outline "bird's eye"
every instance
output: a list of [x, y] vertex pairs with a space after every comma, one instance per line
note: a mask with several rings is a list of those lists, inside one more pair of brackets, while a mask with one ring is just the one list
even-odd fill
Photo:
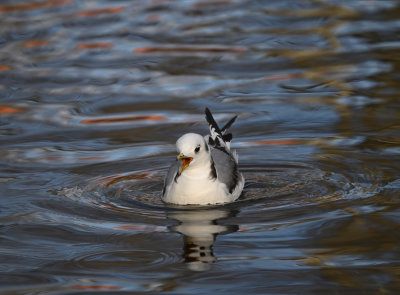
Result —
[[200, 150], [200, 146], [197, 146], [195, 149], [195, 153], [198, 153]]

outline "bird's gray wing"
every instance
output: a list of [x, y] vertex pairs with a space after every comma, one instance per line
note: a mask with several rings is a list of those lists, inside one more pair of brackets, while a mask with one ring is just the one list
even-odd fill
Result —
[[222, 147], [210, 147], [211, 156], [212, 162], [212, 167], [214, 167], [215, 175], [218, 180], [226, 185], [230, 193], [232, 193], [237, 185], [239, 180], [239, 174], [236, 161], [232, 153], [228, 150]]
[[165, 179], [162, 195], [163, 196], [164, 196], [169, 186], [175, 181], [176, 181], [177, 177], [179, 177], [179, 161], [173, 162], [169, 169], [167, 176]]
[[205, 109], [206, 119], [209, 125], [210, 134], [204, 138], [210, 150], [212, 162], [211, 168], [212, 168], [211, 175], [226, 185], [230, 193], [232, 193], [238, 184], [240, 176], [237, 167], [237, 162], [230, 150], [230, 142], [232, 139], [232, 134], [225, 134], [228, 128], [233, 124], [237, 117], [236, 116], [229, 120], [225, 126], [221, 130], [215, 120], [212, 114], [208, 108]]

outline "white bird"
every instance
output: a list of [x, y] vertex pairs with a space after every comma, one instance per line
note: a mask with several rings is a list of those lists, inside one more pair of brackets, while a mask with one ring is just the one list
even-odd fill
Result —
[[189, 133], [185, 134], [177, 140], [176, 145], [178, 154], [176, 163], [171, 166], [165, 180], [162, 196], [162, 200], [167, 203], [182, 205], [209, 205], [227, 203], [236, 200], [240, 195], [243, 189], [245, 181], [243, 176], [237, 169], [238, 159], [236, 152], [230, 150], [230, 142], [232, 139], [232, 134], [226, 134], [227, 129], [233, 124], [237, 117], [233, 117], [222, 129], [219, 128], [208, 108], [206, 108], [205, 112], [210, 131], [209, 135], [203, 136], [193, 133]]

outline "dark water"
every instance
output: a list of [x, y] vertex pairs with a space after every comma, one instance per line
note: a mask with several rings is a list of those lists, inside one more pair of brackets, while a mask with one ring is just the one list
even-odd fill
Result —
[[[400, 2], [392, 0], [358, 1], [354, 0], [318, 1], [251, 1], [239, 0], [153, 1], [5, 0], [0, 5], [0, 288], [0, 294], [138, 294], [151, 293], [192, 294], [397, 294], [400, 290], [400, 37]], [[159, 198], [166, 170], [175, 156], [175, 140], [185, 132], [207, 133], [203, 110], [208, 105], [220, 123], [237, 113], [239, 117], [232, 130], [235, 136], [233, 145], [239, 153], [240, 167], [247, 180], [242, 199], [232, 204], [204, 209], [172, 208], [164, 205]]]

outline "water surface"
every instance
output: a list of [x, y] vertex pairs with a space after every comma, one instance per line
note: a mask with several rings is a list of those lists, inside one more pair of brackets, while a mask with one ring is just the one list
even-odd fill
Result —
[[[160, 293], [183, 294], [396, 294], [400, 291], [400, 201], [399, 59], [400, 7], [398, 1], [315, 0], [259, 1], [133, 1], [19, 0], [0, 3], [0, 254], [0, 294], [127, 294]], [[207, 208], [179, 208], [167, 206], [160, 201], [163, 179], [175, 154], [175, 140], [185, 132], [207, 133], [203, 112], [207, 105], [220, 123], [237, 114], [239, 118], [232, 128], [234, 135], [233, 147], [238, 151], [240, 168], [247, 180], [243, 196], [232, 204]]]

